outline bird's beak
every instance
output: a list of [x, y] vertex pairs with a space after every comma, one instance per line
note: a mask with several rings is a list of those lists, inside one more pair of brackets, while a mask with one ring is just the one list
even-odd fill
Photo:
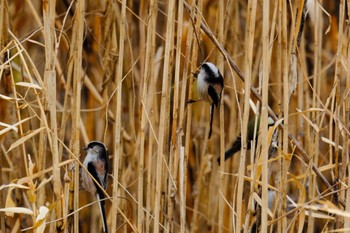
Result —
[[88, 147], [83, 147], [83, 150], [88, 150]]

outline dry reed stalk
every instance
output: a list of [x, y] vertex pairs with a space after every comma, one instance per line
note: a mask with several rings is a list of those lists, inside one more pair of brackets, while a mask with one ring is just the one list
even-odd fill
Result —
[[[344, 39], [344, 34], [343, 30], [345, 19], [345, 1], [341, 0], [339, 8], [339, 17], [338, 40], [336, 58], [335, 66], [334, 81], [333, 88], [335, 88], [335, 102], [331, 108], [331, 112], [335, 113], [335, 117], [341, 119], [340, 109], [342, 104], [341, 95], [341, 81], [342, 71], [341, 67], [342, 59], [342, 55]], [[339, 122], [333, 118], [332, 114], [330, 118], [330, 123], [329, 138], [332, 139], [332, 129], [333, 123], [335, 126], [334, 138], [335, 144], [335, 153], [334, 157], [335, 165], [335, 174], [334, 180], [343, 180], [345, 176], [346, 172], [346, 168], [345, 164], [348, 158], [345, 156], [340, 157], [341, 155], [339, 147], [339, 141], [341, 137], [340, 128], [337, 123]], [[336, 218], [335, 230], [341, 228], [346, 218]], [[339, 191], [339, 196], [341, 199], [345, 199], [345, 191]], [[336, 188], [341, 189], [346, 188], [340, 185]], [[334, 199], [337, 200], [338, 194], [335, 193]], [[333, 149], [330, 144], [329, 149], [330, 153]], [[343, 165], [339, 164], [341, 160]], [[333, 106], [336, 105], [337, 107]]]
[[[233, 93], [226, 88], [226, 92], [229, 96], [232, 102], [227, 106], [230, 110], [229, 121], [229, 126], [226, 132], [225, 139], [228, 142], [232, 145], [232, 144], [241, 131], [242, 125], [242, 116], [243, 112], [242, 110], [244, 103], [243, 101], [240, 101], [239, 97], [240, 91], [244, 89], [243, 84], [239, 80], [237, 83], [235, 76], [236, 76], [232, 68], [229, 65], [229, 79], [226, 74], [226, 83], [231, 80], [233, 87]], [[238, 216], [236, 210], [237, 209], [235, 204], [238, 200], [237, 198], [238, 177], [229, 177], [225, 181], [225, 186], [228, 186], [227, 190], [228, 194], [232, 196], [230, 204], [230, 213], [227, 220], [229, 224], [227, 229], [232, 229], [234, 230], [237, 226], [236, 217]], [[227, 20], [228, 29], [230, 26], [232, 31], [231, 33], [236, 36], [243, 41], [245, 36], [242, 31], [240, 19], [240, 4], [238, 1], [234, 1], [229, 5], [231, 5], [227, 11], [229, 15], [227, 18], [231, 18], [235, 21], [233, 25], [231, 21]], [[238, 54], [240, 57], [242, 53], [242, 46], [245, 50], [245, 45], [238, 43], [233, 44], [232, 54]], [[233, 160], [232, 161], [229, 167], [232, 171], [232, 169], [238, 170], [240, 163]], [[244, 58], [240, 64], [244, 65]], [[244, 230], [249, 231], [248, 226]], [[227, 47], [230, 43], [226, 43]], [[250, 14], [247, 12], [248, 16]], [[243, 212], [245, 210], [240, 210]]]
[[[144, 182], [143, 176], [144, 177], [145, 144], [145, 140], [147, 125], [149, 128], [149, 123], [147, 120], [146, 114], [149, 110], [144, 107], [149, 106], [147, 104], [148, 88], [149, 80], [151, 80], [151, 74], [153, 73], [154, 61], [155, 34], [155, 30], [157, 15], [157, 2], [152, 0], [149, 4], [149, 12], [148, 16], [150, 20], [147, 27], [147, 32], [145, 60], [144, 73], [143, 71], [142, 84], [143, 86], [141, 90], [141, 113], [140, 136], [140, 142], [139, 163], [138, 172], [139, 176], [138, 187], [138, 214], [137, 223], [139, 232], [142, 232], [144, 228], [144, 218], [145, 216], [143, 208]], [[149, 168], [150, 170], [151, 163], [148, 163]], [[151, 158], [151, 154], [147, 155]]]
[[[316, 3], [314, 6], [315, 16], [314, 42], [314, 64], [313, 77], [314, 75], [313, 90], [314, 92], [312, 102], [312, 106], [320, 107], [318, 96], [320, 96], [321, 86], [321, 73], [320, 75], [321, 67], [322, 40], [322, 26], [323, 24], [321, 14], [321, 10]], [[320, 137], [319, 132], [315, 132], [311, 126], [310, 128], [313, 142], [312, 143], [312, 147], [310, 153], [314, 154], [312, 161], [310, 163], [318, 164], [319, 156], [320, 153], [319, 148], [319, 141]], [[311, 200], [315, 198], [317, 181], [315, 175], [311, 175], [309, 179], [310, 191], [309, 196]], [[313, 211], [310, 211], [310, 214], [308, 218], [308, 222], [307, 231], [310, 232], [314, 232], [314, 227], [315, 220], [312, 215], [313, 215]], [[311, 113], [311, 119], [316, 119], [316, 124], [320, 126], [320, 121], [315, 112]]]
[[[55, 14], [56, 16], [55, 7], [56, 3], [54, 0], [49, 2], [43, 2], [43, 13], [45, 47], [45, 60], [46, 60], [44, 77], [45, 85], [45, 94], [48, 107], [48, 111], [50, 112], [50, 119], [51, 125], [49, 130], [47, 128], [48, 134], [52, 134], [49, 138], [50, 146], [52, 155], [53, 167], [53, 190], [55, 194], [57, 202], [56, 209], [56, 217], [60, 219], [62, 215], [62, 206], [63, 202], [61, 198], [62, 188], [60, 169], [58, 165], [60, 162], [60, 157], [58, 153], [58, 143], [57, 124], [56, 101], [56, 80], [55, 65], [56, 61], [54, 49], [55, 47]], [[56, 229], [61, 230], [63, 226], [63, 221], [58, 221], [56, 224]]]
[[[290, 67], [288, 83], [284, 87], [285, 94], [284, 101], [289, 101], [284, 103], [284, 109], [289, 113], [284, 113], [287, 124], [286, 125], [289, 131], [289, 115], [291, 98], [291, 94], [295, 91], [298, 71], [297, 68], [297, 54], [300, 59], [299, 49], [301, 35], [305, 19], [304, 14], [306, 11], [306, 3], [300, 0], [296, 13], [296, 24], [294, 30], [292, 30], [290, 41], [292, 41], [290, 48], [291, 54], [289, 58], [288, 56]], [[298, 215], [295, 214], [294, 219], [298, 221], [299, 233], [303, 228], [299, 226], [303, 226], [305, 222], [305, 212], [303, 211]], [[285, 212], [287, 202], [286, 195], [286, 184], [284, 181], [283, 186], [284, 192], [282, 200], [283, 201], [282, 205], [283, 212]], [[298, 202], [303, 204], [305, 201], [305, 196], [304, 187], [302, 187], [299, 195]], [[287, 154], [288, 148], [288, 136], [284, 135], [283, 147], [284, 151], [283, 153]], [[298, 106], [302, 109], [304, 107], [300, 99], [302, 96], [302, 85], [299, 85], [300, 89], [298, 92], [300, 96], [298, 94]], [[282, 168], [285, 173], [288, 169], [290, 164], [286, 159]], [[293, 221], [291, 225], [294, 227], [295, 221]], [[305, 184], [306, 180], [305, 178], [303, 182]], [[285, 131], [284, 134], [288, 134]]]
[[[269, 41], [270, 46], [269, 46], [267, 59], [267, 63], [270, 64], [269, 71], [270, 69], [269, 76], [271, 71], [273, 63], [271, 61], [273, 51], [274, 47], [274, 42], [279, 33], [275, 32], [278, 25], [277, 19], [278, 21], [278, 3], [276, 2], [273, 8], [274, 9], [273, 14], [273, 16], [271, 22]], [[277, 175], [272, 162], [269, 161], [269, 157], [273, 156], [270, 152], [270, 148], [272, 147], [271, 142], [269, 137], [267, 137], [267, 146], [268, 172], [267, 177], [268, 181], [268, 186], [271, 182], [274, 186], [276, 184], [275, 183], [272, 177], [276, 176]], [[276, 208], [274, 209], [270, 209], [270, 206], [266, 206], [269, 208], [267, 211], [271, 211], [272, 217], [270, 214], [271, 220], [271, 222], [275, 222], [274, 221], [275, 216], [274, 215], [277, 209]], [[271, 190], [267, 190], [268, 194], [267, 198], [268, 203], [273, 203], [277, 203], [275, 198], [270, 197], [269, 192]], [[269, 87], [268, 92], [270, 95], [273, 90], [270, 86], [270, 83], [274, 82], [273, 76], [269, 77], [268, 89]], [[269, 231], [271, 232], [276, 227], [272, 224], [269, 224]], [[267, 130], [268, 134], [269, 132], [269, 127]], [[271, 208], [273, 208], [273, 204], [272, 204]]]
[[[224, 20], [226, 15], [225, 12], [225, 1], [220, 1], [218, 6], [219, 10], [217, 11], [218, 23], [217, 27], [218, 35], [218, 39], [222, 45], [224, 42]], [[225, 152], [225, 141], [224, 130], [225, 126], [224, 121], [224, 98], [221, 98], [219, 111], [220, 133], [220, 158], [223, 162], [222, 158]], [[218, 232], [221, 233], [223, 232], [223, 221], [225, 206], [224, 199], [219, 197], [218, 214]], [[218, 169], [220, 170], [219, 179], [219, 191], [225, 195], [226, 191], [228, 187], [224, 185], [224, 167], [223, 165]], [[218, 52], [216, 60], [218, 65], [219, 70], [224, 71], [224, 61], [223, 56]], [[222, 95], [223, 97], [225, 93], [223, 89]]]
[[[175, 191], [177, 187], [175, 175], [176, 175], [174, 160], [175, 155], [172, 153], [171, 142], [172, 142], [171, 121], [175, 121], [172, 117], [170, 108], [175, 105], [171, 105], [171, 101], [175, 102], [174, 101], [174, 95], [176, 91], [177, 87], [172, 85], [174, 84], [173, 77], [174, 44], [176, 19], [175, 8], [175, 1], [171, 3], [168, 9], [172, 9], [172, 13], [167, 15], [167, 20], [171, 22], [169, 35], [168, 40], [170, 40], [170, 43], [166, 43], [166, 46], [169, 45], [168, 55], [163, 57], [168, 64], [165, 70], [168, 76], [168, 86], [166, 91], [167, 95], [166, 106], [166, 119], [160, 118], [161, 120], [165, 120], [165, 130], [164, 146], [163, 153], [168, 157], [164, 157], [163, 170], [167, 174], [166, 179], [163, 179], [163, 184], [165, 196], [163, 199], [164, 204], [162, 208], [166, 210], [166, 216], [163, 215], [164, 221], [164, 225], [165, 229], [169, 232], [173, 231], [174, 223], [173, 218], [174, 214], [175, 196]], [[174, 115], [174, 108], [173, 111], [173, 117]], [[166, 32], [168, 36], [168, 31], [166, 31]]]
[[160, 103], [160, 116], [158, 138], [157, 158], [156, 169], [156, 181], [154, 215], [155, 215], [154, 226], [154, 231], [155, 233], [159, 232], [159, 228], [160, 224], [164, 225], [163, 224], [161, 216], [162, 214], [162, 210], [164, 207], [161, 202], [161, 193], [164, 188], [162, 183], [166, 181], [161, 178], [166, 177], [171, 180], [171, 174], [165, 173], [169, 169], [165, 170], [163, 166], [167, 166], [163, 162], [166, 161], [165, 156], [169, 156], [168, 151], [168, 147], [165, 143], [168, 141], [169, 135], [169, 127], [167, 127], [170, 119], [170, 113], [169, 109], [170, 101], [170, 86], [172, 78], [170, 74], [171, 70], [172, 55], [174, 27], [174, 21], [175, 13], [173, 10], [176, 2], [172, 0], [168, 2], [167, 16], [166, 33], [166, 37], [164, 53], [164, 61], [162, 83], [162, 87]]
[[[268, 58], [269, 56], [269, 48], [270, 44], [269, 35], [269, 15], [270, 17], [269, 11], [270, 5], [268, 0], [263, 1], [263, 22], [262, 43], [263, 49], [262, 58], [263, 56], [262, 63], [263, 68], [262, 75], [263, 80], [262, 83], [262, 99], [261, 120], [260, 129], [261, 135], [267, 135], [267, 131], [268, 105], [268, 93], [269, 77], [270, 63]], [[261, 137], [262, 151], [261, 149], [262, 165], [262, 175], [261, 173], [262, 181], [262, 203], [261, 210], [262, 208], [261, 221], [261, 232], [267, 232], [268, 222], [268, 215], [267, 213], [268, 205], [268, 149], [269, 145], [268, 144], [267, 137]]]
[[[5, 48], [8, 38], [7, 28], [9, 28], [8, 21], [8, 8], [7, 1], [3, 0], [1, 0], [0, 3], [0, 48]], [[0, 213], [0, 231], [5, 232], [5, 213]], [[4, 179], [3, 176], [3, 166], [4, 162], [3, 157], [1, 152], [0, 155], [0, 182], [2, 183]], [[5, 206], [4, 200], [2, 192], [0, 192], [0, 206]], [[3, 76], [3, 69], [1, 69], [0, 76], [0, 81]], [[5, 54], [1, 54], [0, 58], [2, 61], [5, 55]]]
[[[71, 223], [73, 220], [73, 230], [77, 222], [75, 222], [77, 217], [75, 216], [79, 216], [77, 212], [73, 215], [73, 219], [68, 219], [67, 221], [66, 213], [73, 211], [77, 209], [76, 202], [74, 196], [75, 192], [74, 177], [72, 170], [69, 170], [68, 175], [70, 179], [69, 186], [64, 188], [68, 188], [69, 194], [68, 196], [65, 196], [66, 201], [64, 210], [63, 214], [64, 220], [63, 218], [64, 225], [68, 220], [68, 227], [72, 227], [72, 223]], [[61, 125], [62, 130], [61, 130], [60, 134], [60, 138], [62, 138], [63, 139], [66, 132], [66, 125], [69, 121], [68, 122], [68, 117], [70, 104], [71, 86], [73, 75], [73, 71], [74, 65], [75, 64], [71, 63], [68, 65], [67, 76], [67, 81], [65, 86], [66, 88], [65, 89], [66, 93], [64, 97], [63, 109]], [[59, 154], [62, 155], [63, 151], [63, 144], [60, 144], [59, 149]], [[74, 56], [73, 53], [72, 56]], [[73, 165], [76, 166], [76, 164]], [[71, 108], [72, 110], [72, 105]]]
[[[153, 145], [159, 145], [157, 136], [155, 131], [155, 127], [159, 121], [158, 114], [153, 114], [153, 118], [149, 116], [146, 110], [146, 115], [149, 125], [149, 130], [148, 153], [148, 166], [147, 170], [148, 170], [147, 178], [146, 183], [147, 181], [147, 188], [146, 207], [149, 211], [153, 210], [155, 198], [153, 194], [155, 189], [155, 180], [152, 178], [155, 177], [155, 172], [154, 165], [157, 165], [153, 162], [156, 155], [156, 146]], [[159, 112], [157, 108], [158, 107], [158, 103], [155, 97], [156, 89], [156, 85], [160, 79], [159, 80], [160, 74], [160, 69], [161, 63], [163, 52], [163, 47], [159, 47], [153, 57], [154, 62], [155, 64], [154, 69], [150, 69], [149, 75], [151, 79], [148, 85], [148, 92], [151, 93], [148, 97], [146, 102], [141, 104], [145, 105], [144, 108], [150, 110], [150, 116], [151, 114], [151, 108], [155, 112]], [[146, 220], [146, 232], [150, 232], [152, 228], [151, 227], [151, 223], [154, 219], [154, 215], [150, 215]]]
[[[237, 216], [235, 225], [236, 225], [235, 232], [241, 231], [242, 201], [243, 197], [244, 185], [244, 179], [246, 162], [247, 142], [247, 128], [249, 119], [250, 103], [250, 89], [252, 77], [253, 51], [253, 47], [255, 31], [256, 16], [257, 4], [257, 0], [252, 0], [248, 2], [247, 22], [247, 26], [245, 34], [245, 65], [244, 63], [245, 76], [246, 78], [244, 84], [244, 98], [243, 119], [241, 131], [242, 141], [242, 146], [238, 173], [237, 190], [236, 208]], [[249, 224], [248, 225], [249, 218], [247, 217], [245, 232], [247, 232]], [[254, 182], [251, 182], [251, 194], [254, 190]], [[251, 175], [252, 179], [254, 176], [254, 170], [252, 170]], [[250, 209], [250, 206], [247, 207]]]
[[[70, 143], [70, 148], [72, 148], [72, 152], [79, 160], [80, 150], [80, 122], [81, 100], [81, 94], [83, 73], [81, 68], [83, 51], [84, 23], [85, 1], [78, 1], [76, 6], [74, 19], [73, 24], [71, 57], [72, 61], [71, 66], [73, 70], [72, 75], [73, 75], [72, 79], [73, 83], [72, 92], [72, 99], [73, 99], [71, 107], [72, 119], [72, 135]], [[79, 232], [79, 212], [77, 212], [79, 205], [80, 196], [79, 193], [80, 182], [79, 175], [79, 161], [75, 161], [74, 168], [75, 172], [73, 177], [71, 177], [71, 183], [73, 180], [74, 186], [74, 205], [73, 203], [75, 213], [74, 214], [74, 232]]]
[[[346, 170], [350, 172], [350, 167], [349, 158], [348, 156], [350, 152], [350, 136], [344, 133], [344, 135], [342, 132], [343, 138], [343, 147], [342, 160], [345, 165], [346, 163]], [[350, 98], [344, 98], [344, 101], [343, 122], [348, 122], [347, 126], [348, 124], [349, 126], [350, 119], [349, 114]], [[347, 31], [346, 46], [346, 53], [345, 53], [347, 56], [346, 63], [348, 67], [350, 63], [350, 30]], [[345, 209], [346, 211], [350, 211], [350, 192], [348, 189], [345, 194], [346, 198], [346, 204]], [[348, 70], [345, 75], [346, 78], [345, 89], [348, 90], [350, 89], [350, 73]], [[344, 228], [349, 230], [350, 226], [350, 219], [346, 218], [344, 220]], [[349, 18], [350, 8], [350, 1], [348, 0], [347, 0], [346, 4], [347, 6], [346, 11], [347, 9], [347, 15]], [[345, 182], [349, 187], [350, 183], [350, 178], [346, 176], [345, 181]]]
[[121, 120], [122, 110], [122, 85], [124, 54], [124, 46], [126, 34], [126, 0], [123, 0], [122, 3], [121, 16], [119, 22], [119, 54], [118, 52], [119, 57], [117, 65], [117, 70], [115, 75], [116, 91], [116, 104], [115, 113], [116, 119], [114, 125], [114, 142], [113, 171], [113, 181], [112, 208], [111, 213], [112, 218], [111, 231], [113, 231], [117, 229], [118, 204], [118, 199], [119, 173], [119, 167], [122, 153], [121, 140], [122, 124]]
[[[197, 17], [202, 10], [203, 6], [203, 2], [199, 1], [197, 6], [193, 1], [191, 8], [195, 8], [197, 10], [190, 11], [192, 15], [190, 15], [192, 22], [195, 22], [195, 25], [192, 25], [194, 34], [192, 38], [192, 42], [191, 52], [185, 54], [191, 55], [190, 62], [191, 66], [190, 67], [191, 70], [196, 70], [196, 66], [198, 57], [198, 52], [201, 51], [199, 47], [198, 41], [202, 41], [201, 40], [200, 26], [202, 22], [202, 17]], [[194, 198], [193, 211], [192, 220], [190, 228], [190, 232], [194, 232], [198, 231], [199, 224], [198, 221], [198, 213], [200, 213], [199, 206], [200, 199], [202, 186], [202, 178], [204, 174], [204, 164], [202, 159], [197, 173], [197, 177], [195, 183], [197, 187], [197, 192]], [[189, 150], [192, 141], [191, 138], [191, 133], [192, 119], [196, 119], [191, 115], [194, 113], [191, 105], [188, 105], [186, 132], [185, 147], [185, 159], [189, 160], [190, 155]], [[203, 158], [207, 145], [208, 138], [204, 137], [203, 146], [199, 149], [201, 150], [200, 155]], [[189, 100], [193, 95], [193, 84], [190, 80], [188, 87], [189, 93]], [[208, 132], [205, 132], [205, 135], [208, 135]]]
[[169, 178], [168, 197], [168, 217], [170, 220], [170, 225], [167, 230], [170, 232], [174, 232], [175, 214], [176, 196], [178, 192], [178, 185], [179, 183], [178, 174], [180, 158], [181, 154], [181, 145], [180, 141], [182, 132], [178, 130], [179, 128], [178, 124], [179, 112], [179, 100], [180, 84], [181, 62], [181, 51], [183, 32], [183, 4], [178, 2], [177, 6], [178, 12], [177, 17], [176, 40], [176, 47], [175, 66], [173, 100], [173, 112], [171, 136], [170, 151], [169, 160], [170, 160], [169, 164], [173, 164], [172, 169], [172, 176], [175, 180], [173, 185]]
[[[285, 124], [285, 128], [282, 132], [282, 145], [283, 153], [288, 154], [288, 148], [289, 144], [288, 137], [288, 120], [289, 106], [285, 104], [289, 102], [289, 98], [287, 94], [289, 89], [288, 84], [288, 58], [287, 51], [288, 53], [287, 36], [287, 5], [285, 1], [279, 1], [280, 8], [281, 14], [280, 20], [281, 28], [280, 36], [281, 50], [280, 54], [281, 58], [281, 78], [283, 83], [281, 97], [283, 108], [283, 112]], [[278, 213], [282, 217], [279, 229], [280, 229], [280, 232], [287, 232], [287, 219], [286, 215], [287, 203], [287, 175], [289, 164], [289, 162], [282, 156], [280, 161], [281, 167], [280, 175], [281, 179], [280, 187], [281, 191], [280, 205], [281, 207]]]
[[[188, 80], [188, 68], [193, 68], [194, 65], [190, 66], [191, 58], [192, 43], [194, 43], [194, 30], [188, 30], [186, 42], [185, 47], [185, 56], [183, 69], [182, 74], [182, 82], [180, 103], [179, 122], [178, 124], [180, 128], [179, 137], [179, 148], [181, 148], [179, 169], [179, 176], [180, 213], [180, 232], [185, 232], [187, 226], [186, 221], [187, 215], [186, 211], [187, 203], [187, 192], [188, 178], [187, 174], [188, 164], [188, 160], [190, 153], [190, 143], [191, 135], [190, 133], [186, 133], [185, 138], [185, 146], [182, 141], [184, 136], [184, 132], [183, 128], [185, 128], [185, 132], [189, 132], [190, 132], [192, 120], [192, 105], [186, 105], [186, 94], [188, 95], [187, 99], [191, 99], [193, 95], [192, 90], [192, 82]], [[194, 12], [192, 12], [189, 17], [194, 18]], [[187, 115], [185, 115], [185, 110], [187, 106]], [[186, 124], [184, 127], [185, 118], [186, 116]]]

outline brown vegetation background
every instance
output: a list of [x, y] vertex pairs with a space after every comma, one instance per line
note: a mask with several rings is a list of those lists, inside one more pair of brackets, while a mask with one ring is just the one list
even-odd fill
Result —
[[[0, 231], [5, 232], [18, 232], [22, 230], [30, 232], [99, 232], [102, 228], [96, 200], [82, 188], [79, 174], [85, 154], [82, 148], [91, 140], [101, 140], [109, 147], [110, 159], [106, 207], [110, 232], [241, 232], [259, 231], [264, 232], [345, 232], [350, 229], [349, 155], [350, 99], [349, 1], [273, 1], [265, 0], [193, 1], [158, 0], [141, 1], [111, 0], [91, 1], [42, 1], [0, 0], [0, 180]], [[189, 105], [187, 99], [197, 99], [194, 74], [204, 60], [216, 63], [224, 77], [225, 86], [220, 106], [215, 112], [212, 138], [208, 140], [209, 124], [209, 104], [202, 101]], [[241, 132], [244, 144], [248, 119], [255, 114], [261, 114], [262, 118], [256, 150], [250, 151], [245, 148], [220, 166], [216, 162]], [[279, 135], [274, 153], [268, 153], [273, 128], [267, 129], [267, 115], [279, 120], [275, 128]]]

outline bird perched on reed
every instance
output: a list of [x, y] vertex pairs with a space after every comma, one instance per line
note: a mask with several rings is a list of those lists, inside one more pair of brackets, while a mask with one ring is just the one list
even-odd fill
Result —
[[[108, 233], [105, 209], [104, 192], [101, 187], [105, 190], [107, 186], [107, 181], [108, 159], [108, 151], [106, 147], [102, 142], [96, 141], [92, 141], [83, 149], [87, 151], [87, 155], [84, 160], [83, 164], [86, 168], [90, 174], [90, 175], [82, 169], [82, 177], [83, 187], [93, 195], [97, 197], [98, 202], [102, 221], [103, 232]], [[96, 181], [96, 182], [90, 177], [92, 176]]]
[[[210, 125], [208, 138], [210, 138], [212, 133], [212, 126], [214, 115], [214, 107], [218, 107], [221, 99], [222, 92], [224, 85], [224, 80], [218, 68], [214, 64], [209, 62], [201, 63], [200, 71], [197, 75], [197, 86], [196, 86], [198, 97], [199, 95], [200, 100], [203, 100], [211, 104], [210, 109]], [[197, 101], [190, 100], [188, 103], [192, 103]]]
[[[251, 118], [248, 123], [247, 134], [247, 148], [248, 150], [251, 149], [251, 145], [254, 138], [254, 135], [258, 136], [258, 133], [255, 133], [255, 129], [258, 130], [259, 130], [260, 124], [260, 117], [259, 115], [257, 119], [256, 116], [255, 116]], [[225, 161], [233, 156], [236, 152], [240, 151], [242, 145], [242, 141], [241, 136], [240, 134], [234, 142], [233, 141], [232, 147], [225, 152]], [[274, 125], [275, 122], [274, 121], [271, 117], [268, 117], [268, 125], [269, 127]], [[220, 165], [220, 156], [217, 160], [217, 161]], [[257, 125], [255, 128], [255, 123], [257, 123]]]

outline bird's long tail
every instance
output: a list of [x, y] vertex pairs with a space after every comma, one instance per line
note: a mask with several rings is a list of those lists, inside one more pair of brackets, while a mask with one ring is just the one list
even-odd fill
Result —
[[104, 199], [104, 195], [102, 194], [96, 194], [99, 206], [100, 212], [102, 219], [103, 232], [106, 233], [108, 233], [107, 222], [105, 210], [105, 201], [102, 199]]
[[[237, 152], [241, 149], [241, 138], [239, 135], [238, 137], [233, 144], [232, 147], [225, 152], [225, 161], [231, 157]], [[217, 160], [217, 161], [220, 166], [220, 156]]]
[[210, 107], [210, 125], [208, 139], [210, 139], [212, 132], [212, 126], [214, 115], [214, 102]]

